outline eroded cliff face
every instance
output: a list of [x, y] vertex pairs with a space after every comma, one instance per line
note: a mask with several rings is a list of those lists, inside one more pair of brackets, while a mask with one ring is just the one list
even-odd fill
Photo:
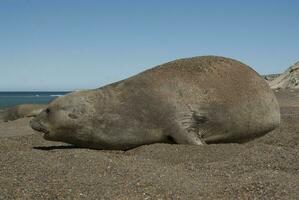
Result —
[[268, 74], [266, 75], [262, 75], [262, 79], [263, 78], [268, 82], [272, 81], [276, 78], [280, 76], [282, 74]]
[[286, 71], [276, 78], [268, 81], [271, 88], [274, 89], [299, 89], [299, 62], [298, 62], [293, 65], [294, 66], [289, 67]]

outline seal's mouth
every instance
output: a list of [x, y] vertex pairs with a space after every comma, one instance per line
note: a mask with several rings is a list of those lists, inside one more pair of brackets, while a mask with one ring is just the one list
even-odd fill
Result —
[[49, 134], [49, 131], [43, 126], [39, 123], [34, 120], [31, 120], [30, 123], [31, 128], [36, 131], [46, 133], [44, 134]]

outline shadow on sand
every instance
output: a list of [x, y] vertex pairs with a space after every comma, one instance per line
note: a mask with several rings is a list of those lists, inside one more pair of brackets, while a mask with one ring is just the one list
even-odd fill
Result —
[[79, 149], [81, 148], [76, 146], [70, 145], [61, 145], [57, 146], [41, 146], [33, 147], [33, 149], [47, 151], [62, 149]]

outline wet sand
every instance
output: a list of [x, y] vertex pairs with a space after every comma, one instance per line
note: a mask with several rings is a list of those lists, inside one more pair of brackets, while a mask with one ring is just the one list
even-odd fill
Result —
[[299, 102], [299, 91], [276, 92], [281, 105], [282, 121], [281, 127], [263, 137], [245, 144], [226, 144], [195, 146], [163, 144], [156, 144], [144, 146], [128, 151], [104, 151], [75, 148], [67, 144], [45, 141], [40, 134], [33, 131], [28, 125], [29, 119], [22, 119], [11, 122], [0, 122], [0, 199], [151, 199], [299, 199]]

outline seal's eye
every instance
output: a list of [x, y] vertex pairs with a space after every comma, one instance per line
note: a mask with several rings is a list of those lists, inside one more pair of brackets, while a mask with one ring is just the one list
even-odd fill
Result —
[[48, 114], [50, 113], [50, 109], [48, 107], [46, 110], [47, 115]]

